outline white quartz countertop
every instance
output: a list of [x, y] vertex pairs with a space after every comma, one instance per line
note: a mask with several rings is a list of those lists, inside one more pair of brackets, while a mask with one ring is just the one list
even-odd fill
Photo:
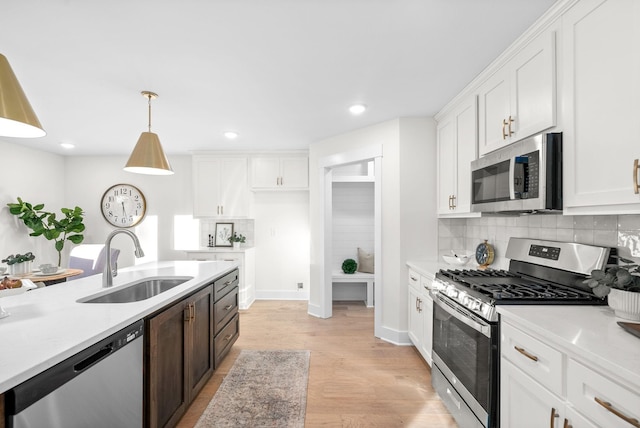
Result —
[[[178, 300], [237, 267], [237, 261], [172, 261], [152, 263], [121, 269], [115, 278], [113, 288], [109, 289], [102, 288], [102, 275], [96, 275], [29, 291], [19, 295], [0, 298], [0, 305], [11, 314], [0, 320], [0, 394], [99, 341], [171, 303]], [[152, 298], [137, 302], [125, 303], [77, 303], [78, 299], [122, 287], [131, 282], [146, 278], [167, 276], [185, 276], [194, 278]]]
[[466, 265], [461, 266], [448, 264], [441, 259], [421, 260], [410, 260], [406, 262], [407, 266], [414, 270], [420, 274], [431, 279], [434, 279], [436, 273], [442, 269], [446, 270], [453, 269], [478, 269], [478, 264], [473, 260], [469, 261]]
[[530, 305], [524, 306], [498, 305], [498, 309], [503, 321], [508, 320], [538, 334], [569, 354], [574, 358], [590, 363], [590, 365], [616, 377], [618, 381], [640, 389], [640, 339], [625, 331], [616, 322], [625, 320], [615, 316], [613, 310], [606, 306], [566, 306], [554, 305], [546, 306]]
[[194, 253], [213, 252], [211, 253], [221, 252], [225, 253], [232, 252], [236, 252], [241, 253], [254, 248], [249, 246], [241, 246], [240, 248], [226, 247], [200, 247], [199, 249], [189, 250], [185, 250], [186, 253]]

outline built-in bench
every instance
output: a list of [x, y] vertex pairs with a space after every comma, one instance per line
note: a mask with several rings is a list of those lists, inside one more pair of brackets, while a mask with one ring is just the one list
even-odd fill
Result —
[[367, 297], [365, 302], [367, 307], [374, 307], [374, 274], [368, 273], [356, 272], [352, 274], [346, 274], [341, 271], [332, 271], [332, 283], [365, 283], [367, 288], [366, 295]]

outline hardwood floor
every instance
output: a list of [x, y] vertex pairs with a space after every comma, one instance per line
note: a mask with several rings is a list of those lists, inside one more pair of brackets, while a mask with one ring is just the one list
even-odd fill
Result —
[[248, 311], [240, 311], [240, 337], [223, 363], [193, 403], [178, 425], [179, 428], [193, 427], [213, 396], [242, 349], [306, 349], [311, 351], [305, 427], [428, 427], [433, 428], [458, 427], [431, 386], [430, 369], [413, 347], [392, 345], [373, 336], [373, 309], [367, 309], [362, 302], [334, 302], [333, 317], [325, 320], [307, 315], [307, 301], [256, 301]]

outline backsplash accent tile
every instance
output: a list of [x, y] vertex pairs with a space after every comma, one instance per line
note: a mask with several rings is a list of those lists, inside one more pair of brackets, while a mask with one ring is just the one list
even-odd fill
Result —
[[507, 269], [509, 260], [504, 256], [510, 237], [522, 237], [597, 245], [617, 247], [620, 254], [624, 257], [640, 258], [640, 215], [599, 216], [566, 216], [549, 214], [521, 215], [520, 216], [488, 215], [479, 218], [461, 219], [439, 219], [438, 255], [447, 254], [452, 250], [464, 250], [473, 251], [479, 243], [487, 239], [497, 251], [493, 267]]

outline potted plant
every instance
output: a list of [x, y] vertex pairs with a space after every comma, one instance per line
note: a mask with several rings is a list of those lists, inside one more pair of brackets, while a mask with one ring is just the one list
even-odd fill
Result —
[[33, 205], [23, 201], [19, 196], [16, 203], [7, 203], [10, 213], [18, 217], [30, 229], [34, 231], [29, 234], [31, 236], [44, 236], [47, 240], [51, 240], [55, 241], [55, 248], [58, 253], [58, 267], [61, 263], [61, 255], [66, 240], [70, 241], [75, 244], [79, 244], [83, 241], [84, 237], [82, 233], [85, 229], [83, 222], [84, 211], [77, 205], [74, 209], [66, 208], [60, 208], [64, 218], [58, 219], [55, 213], [44, 211], [44, 204]]
[[35, 255], [30, 252], [26, 252], [28, 253], [22, 254], [10, 255], [1, 261], [7, 264], [9, 268], [9, 275], [20, 275], [27, 274], [31, 272], [31, 262], [35, 259]]
[[608, 304], [614, 311], [617, 316], [626, 319], [640, 321], [640, 275], [639, 266], [630, 260], [618, 257], [619, 260], [628, 264], [608, 266], [603, 270], [592, 270], [590, 278], [584, 281], [592, 290], [595, 295], [602, 298], [608, 296]]
[[246, 241], [246, 237], [241, 234], [234, 232], [232, 236], [228, 239], [233, 245], [234, 248], [239, 248], [241, 243], [245, 243]]

